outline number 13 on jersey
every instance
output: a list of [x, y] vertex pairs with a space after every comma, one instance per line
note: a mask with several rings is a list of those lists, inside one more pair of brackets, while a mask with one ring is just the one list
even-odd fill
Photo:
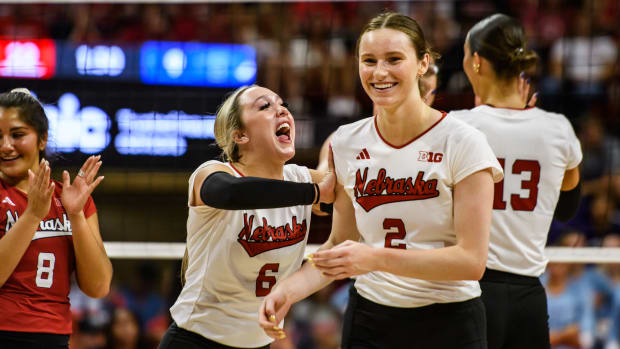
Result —
[[[526, 180], [521, 180], [521, 189], [529, 190], [529, 195], [526, 197], [522, 197], [518, 194], [510, 193], [510, 205], [513, 210], [518, 211], [533, 211], [537, 205], [538, 191], [538, 186], [540, 178], [540, 173], [541, 169], [540, 164], [537, 160], [530, 160], [516, 159], [512, 165], [511, 173], [517, 175], [526, 172], [530, 172], [530, 178]], [[505, 173], [505, 179], [495, 184], [494, 193], [493, 209], [500, 210], [505, 210], [507, 206], [507, 202], [504, 199], [504, 182], [508, 177], [505, 164], [505, 159], [501, 158], [497, 158]]]

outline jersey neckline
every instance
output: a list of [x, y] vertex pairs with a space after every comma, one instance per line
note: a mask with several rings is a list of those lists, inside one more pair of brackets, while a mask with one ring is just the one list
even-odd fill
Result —
[[228, 163], [232, 169], [242, 177], [245, 177], [245, 175], [234, 166], [233, 165], [231, 162]]
[[400, 149], [403, 148], [412, 143], [423, 136], [436, 126], [443, 120], [444, 120], [447, 114], [447, 112], [443, 111], [441, 111], [442, 115], [441, 118], [423, 132], [404, 144], [400, 146], [397, 146], [392, 144], [385, 139], [380, 132], [378, 127], [377, 120], [377, 116], [375, 115], [373, 119], [374, 119], [374, 123], [375, 129], [378, 135], [383, 142], [387, 145], [391, 147], [396, 149]]
[[522, 111], [529, 110], [535, 108], [535, 106], [526, 106], [522, 108], [503, 107], [498, 107], [494, 105], [487, 103], [481, 105], [486, 106], [496, 109], [504, 109], [509, 110]]

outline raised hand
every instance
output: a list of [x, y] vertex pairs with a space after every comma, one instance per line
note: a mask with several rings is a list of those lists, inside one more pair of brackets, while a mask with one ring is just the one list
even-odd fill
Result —
[[103, 180], [103, 176], [96, 177], [97, 174], [102, 163], [100, 160], [100, 155], [95, 156], [90, 156], [82, 166], [72, 184], [70, 181], [70, 176], [67, 171], [63, 171], [63, 188], [61, 196], [61, 200], [66, 212], [69, 214], [76, 214], [82, 211], [85, 204], [88, 198], [92, 192], [99, 184]]
[[45, 218], [49, 212], [51, 203], [51, 199], [54, 191], [55, 185], [53, 181], [50, 181], [50, 175], [51, 171], [48, 160], [42, 159], [39, 165], [39, 169], [36, 174], [30, 170], [28, 170], [28, 189], [27, 193], [28, 203], [25, 213], [30, 213], [41, 220]]
[[271, 293], [264, 298], [259, 310], [259, 324], [268, 336], [275, 339], [284, 339], [286, 336], [283, 330], [279, 325], [289, 311], [291, 304], [286, 294], [283, 290], [276, 287]]

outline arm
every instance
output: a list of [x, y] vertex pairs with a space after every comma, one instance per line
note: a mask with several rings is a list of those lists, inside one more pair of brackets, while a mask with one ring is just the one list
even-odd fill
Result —
[[493, 182], [491, 173], [488, 169], [474, 173], [456, 184], [454, 192], [454, 221], [457, 243], [453, 246], [429, 250], [406, 250], [386, 248], [374, 248], [361, 243], [347, 241], [329, 250], [315, 253], [314, 260], [317, 268], [329, 276], [340, 279], [362, 274], [372, 271], [382, 271], [403, 276], [427, 280], [479, 280], [484, 273], [487, 256], [493, 197]]
[[559, 198], [554, 213], [554, 218], [562, 222], [566, 222], [572, 219], [576, 214], [578, 210], [581, 197], [581, 185], [579, 181], [579, 171], [578, 167], [566, 171], [564, 177]]
[[[200, 170], [195, 179], [193, 191], [194, 195], [194, 204], [210, 206], [221, 209], [244, 209], [285, 207], [297, 205], [308, 205], [320, 199], [323, 203], [333, 201], [333, 188], [335, 180], [333, 176], [325, 176], [319, 184], [288, 181], [256, 177], [235, 177], [228, 170], [220, 172], [221, 165], [213, 165]], [[319, 174], [315, 174], [315, 178], [319, 178]], [[263, 195], [266, 191], [269, 195]]]
[[[259, 323], [271, 338], [280, 338], [282, 332], [276, 325], [283, 320], [291, 305], [303, 299], [329, 284], [333, 279], [323, 275], [321, 271], [313, 266], [312, 256], [309, 256], [309, 262], [304, 264], [301, 268], [286, 279], [278, 282], [272, 291], [263, 301], [259, 310]], [[328, 240], [320, 247], [318, 251], [327, 250], [348, 239], [358, 241], [360, 236], [356, 226], [353, 206], [342, 185], [337, 185], [336, 192], [336, 199], [334, 203], [334, 213], [332, 223], [332, 229]]]
[[62, 203], [71, 223], [76, 264], [77, 280], [81, 290], [90, 297], [101, 298], [108, 294], [112, 275], [112, 266], [104, 248], [100, 232], [96, 213], [86, 219], [83, 209], [92, 192], [103, 180], [103, 176], [96, 177], [102, 163], [99, 156], [91, 156], [85, 162], [71, 184], [70, 177], [68, 171], [63, 171], [63, 188], [61, 196]]
[[81, 212], [69, 214], [69, 217], [73, 232], [73, 244], [75, 253], [77, 281], [80, 288], [86, 295], [95, 298], [101, 298], [106, 296], [109, 292], [113, 272], [111, 263], [106, 253], [99, 230], [98, 217], [96, 213], [85, 219], [84, 213], [80, 211]]
[[51, 201], [55, 186], [54, 182], [50, 182], [50, 170], [48, 162], [43, 159], [40, 164], [40, 169], [35, 176], [29, 169], [28, 205], [25, 211], [13, 226], [6, 233], [0, 240], [0, 275], [0, 286], [1, 288], [13, 272], [17, 266], [30, 244], [34, 235], [38, 228], [41, 221], [48, 213], [50, 209]]

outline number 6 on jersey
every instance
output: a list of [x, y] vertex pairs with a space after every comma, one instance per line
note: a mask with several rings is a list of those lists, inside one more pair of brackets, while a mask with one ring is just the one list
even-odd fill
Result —
[[276, 277], [273, 275], [267, 275], [267, 270], [273, 273], [277, 273], [279, 269], [279, 263], [268, 263], [262, 267], [256, 280], [256, 289], [255, 293], [257, 297], [267, 296], [276, 282]]

